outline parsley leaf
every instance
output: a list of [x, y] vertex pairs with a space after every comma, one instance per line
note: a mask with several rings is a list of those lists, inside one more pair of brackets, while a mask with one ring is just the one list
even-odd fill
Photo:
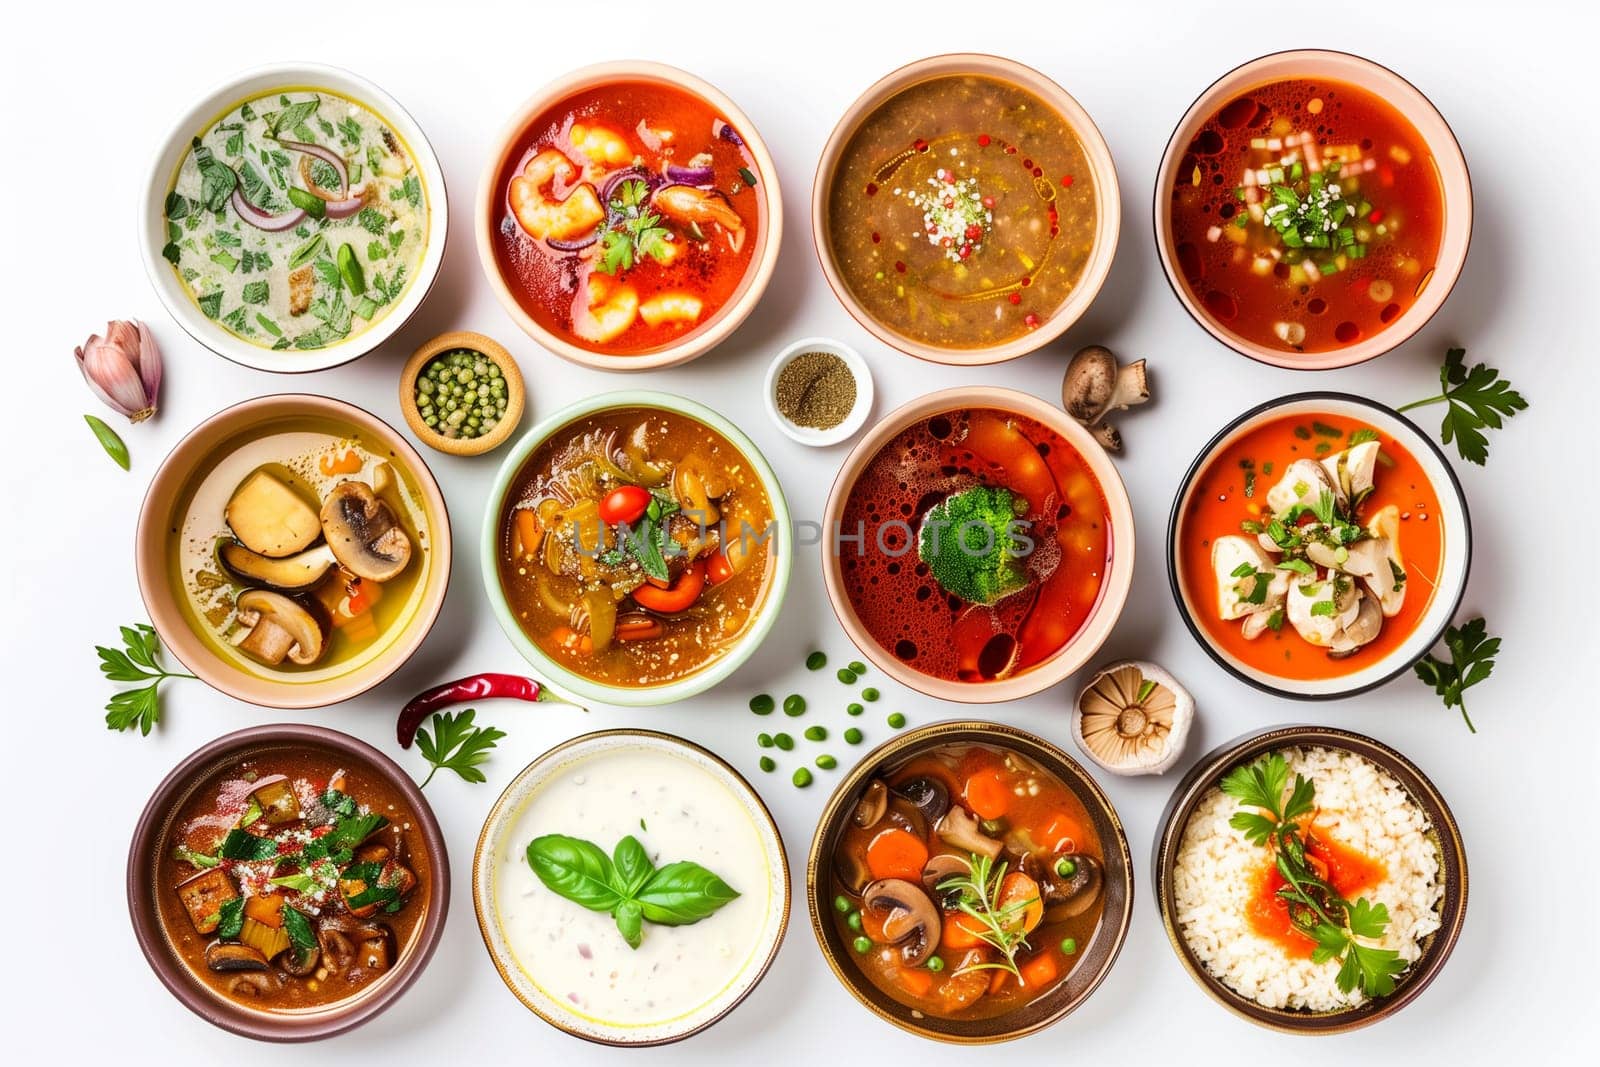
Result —
[[148, 736], [160, 717], [158, 687], [166, 678], [195, 678], [192, 674], [166, 671], [159, 663], [159, 639], [152, 627], [143, 623], [120, 628], [123, 650], [94, 646], [100, 660], [100, 669], [107, 679], [118, 682], [149, 682], [144, 687], [116, 692], [105, 706], [107, 727], [118, 732], [138, 725], [142, 736]]
[[245, 898], [241, 896], [236, 896], [222, 903], [219, 908], [219, 921], [216, 932], [220, 939], [230, 940], [238, 937], [242, 929]]
[[432, 766], [421, 787], [425, 787], [440, 768], [451, 770], [468, 783], [483, 783], [487, 779], [478, 766], [486, 761], [499, 740], [508, 735], [493, 726], [478, 726], [474, 725], [475, 709], [468, 709], [458, 714], [447, 712], [432, 715], [432, 735], [425, 727], [418, 730], [416, 740], [419, 750]]
[[1445, 662], [1429, 654], [1414, 666], [1417, 677], [1433, 688], [1446, 707], [1458, 707], [1471, 732], [1477, 732], [1464, 704], [1463, 694], [1466, 689], [1488, 678], [1494, 667], [1502, 639], [1487, 636], [1486, 621], [1479, 616], [1458, 627], [1446, 628], [1444, 642], [1451, 655], [1451, 662]]
[[275, 858], [279, 852], [277, 842], [270, 838], [260, 836], [235, 827], [229, 831], [222, 844], [219, 855], [222, 859], [254, 862]]
[[651, 210], [648, 204], [650, 192], [648, 183], [633, 177], [619, 183], [610, 200], [610, 221], [600, 236], [601, 256], [595, 269], [614, 275], [631, 268], [640, 260], [647, 257], [663, 263], [670, 258], [671, 231], [662, 225], [662, 217]]
[[1450, 348], [1440, 371], [1441, 394], [1401, 406], [1400, 412], [1443, 401], [1448, 405], [1441, 427], [1441, 437], [1445, 445], [1455, 441], [1459, 454], [1465, 459], [1481, 466], [1485, 464], [1489, 452], [1485, 429], [1501, 429], [1503, 422], [1528, 407], [1528, 403], [1497, 370], [1483, 363], [1467, 368], [1464, 362], [1465, 348]]

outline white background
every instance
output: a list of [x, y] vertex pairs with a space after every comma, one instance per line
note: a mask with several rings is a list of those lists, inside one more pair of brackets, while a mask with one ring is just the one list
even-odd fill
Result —
[[[821, 332], [859, 346], [876, 371], [880, 413], [934, 387], [995, 382], [1056, 399], [1066, 355], [1092, 341], [1150, 361], [1157, 401], [1122, 420], [1128, 452], [1118, 461], [1138, 518], [1138, 565], [1131, 601], [1104, 654], [1148, 656], [1172, 668], [1200, 703], [1190, 759], [1248, 728], [1313, 720], [1367, 731], [1412, 756], [1451, 800], [1469, 847], [1472, 887], [1465, 936], [1436, 984], [1395, 1019], [1352, 1036], [1305, 1041], [1266, 1033], [1232, 1017], [1193, 986], [1166, 943], [1149, 888], [1149, 848], [1176, 775], [1128, 780], [1101, 775], [1128, 828], [1139, 877], [1133, 930], [1116, 969], [1081, 1011], [1014, 1050], [1056, 1063], [1145, 1063], [1158, 1057], [1415, 1061], [1436, 1052], [1467, 1061], [1571, 1062], [1595, 1040], [1594, 621], [1595, 268], [1594, 26], [1543, 4], [1187, 4], [971, 2], [841, 6], [690, 2], [478, 5], [376, 3], [271, 5], [28, 5], [9, 15], [0, 73], [7, 125], [3, 182], [7, 416], [4, 807], [4, 1001], [11, 1061], [219, 1062], [266, 1053], [191, 1016], [152, 977], [130, 934], [122, 888], [126, 843], [148, 792], [181, 757], [224, 731], [294, 718], [361, 735], [421, 775], [421, 757], [394, 748], [394, 712], [416, 689], [472, 671], [522, 667], [485, 607], [475, 548], [486, 487], [499, 458], [427, 457], [451, 505], [457, 562], [443, 618], [415, 659], [379, 689], [345, 705], [297, 715], [243, 706], [190, 681], [170, 685], [162, 728], [149, 738], [106, 732], [93, 647], [143, 615], [131, 564], [133, 530], [143, 489], [166, 451], [204, 416], [248, 396], [301, 389], [352, 400], [400, 426], [395, 378], [411, 348], [444, 329], [475, 328], [502, 339], [522, 362], [534, 419], [595, 391], [642, 385], [694, 395], [734, 417], [773, 461], [798, 517], [817, 517], [843, 450], [808, 451], [784, 438], [760, 410], [765, 364], [787, 340]], [[1473, 509], [1476, 554], [1463, 614], [1483, 612], [1506, 645], [1495, 677], [1469, 694], [1477, 737], [1409, 675], [1356, 700], [1302, 705], [1259, 694], [1221, 672], [1186, 633], [1171, 602], [1163, 558], [1166, 515], [1181, 472], [1217, 427], [1252, 404], [1295, 390], [1338, 388], [1397, 403], [1431, 394], [1443, 349], [1454, 342], [1504, 370], [1533, 404], [1493, 441], [1487, 470], [1456, 462]], [[1198, 93], [1226, 69], [1270, 50], [1318, 45], [1362, 52], [1411, 78], [1452, 122], [1472, 169], [1478, 212], [1470, 256], [1456, 292], [1421, 335], [1375, 364], [1308, 375], [1254, 365], [1214, 342], [1181, 311], [1158, 266], [1149, 219], [1154, 169], [1173, 126]], [[1112, 146], [1122, 184], [1123, 232], [1110, 280], [1090, 313], [1055, 346], [1004, 367], [966, 371], [931, 368], [875, 344], [834, 301], [818, 270], [809, 234], [809, 187], [820, 148], [844, 107], [884, 72], [924, 55], [953, 50], [990, 50], [1041, 68], [1079, 98]], [[695, 70], [739, 101], [770, 144], [785, 191], [786, 241], [766, 300], [729, 342], [689, 367], [629, 378], [574, 370], [517, 333], [482, 281], [469, 221], [481, 164], [508, 112], [547, 80], [576, 65], [635, 55]], [[344, 64], [387, 88], [418, 119], [443, 162], [454, 212], [443, 275], [423, 309], [389, 346], [350, 366], [302, 378], [249, 371], [210, 355], [169, 321], [145, 279], [134, 240], [134, 211], [158, 140], [195, 95], [243, 68], [288, 58]], [[788, 939], [770, 976], [730, 1018], [684, 1045], [632, 1054], [653, 1064], [903, 1058], [952, 1063], [959, 1053], [899, 1033], [858, 1006], [820, 960], [798, 888], [815, 818], [838, 772], [804, 792], [758, 769], [749, 695], [804, 685], [817, 711], [804, 721], [844, 727], [842, 686], [799, 666], [812, 647], [854, 658], [828, 608], [814, 550], [797, 560], [782, 626], [720, 690], [677, 707], [629, 711], [490, 704], [479, 715], [510, 732], [477, 787], [441, 775], [428, 789], [451, 850], [456, 884], [444, 939], [426, 974], [386, 1016], [313, 1052], [346, 1063], [617, 1061], [625, 1055], [568, 1038], [525, 1011], [502, 986], [480, 943], [467, 886], [480, 820], [504, 783], [539, 752], [574, 733], [621, 725], [653, 726], [711, 746], [750, 776], [776, 812], [798, 882]], [[148, 319], [168, 359], [160, 417], [124, 432], [134, 469], [115, 469], [80, 420], [98, 407], [73, 368], [71, 348], [114, 316]], [[1068, 746], [1070, 684], [987, 713]], [[889, 686], [865, 725], [874, 744], [888, 735], [881, 713], [900, 709], [917, 725], [962, 712]]]

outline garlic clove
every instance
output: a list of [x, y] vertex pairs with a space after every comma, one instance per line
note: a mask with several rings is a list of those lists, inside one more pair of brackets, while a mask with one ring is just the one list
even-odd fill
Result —
[[1080, 694], [1072, 713], [1073, 735], [1082, 753], [1104, 769], [1118, 775], [1160, 774], [1171, 768], [1182, 753], [1194, 716], [1194, 699], [1165, 669], [1146, 661], [1123, 661], [1100, 668]]

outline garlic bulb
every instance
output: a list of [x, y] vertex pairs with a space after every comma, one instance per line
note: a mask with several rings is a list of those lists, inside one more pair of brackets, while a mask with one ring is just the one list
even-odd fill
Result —
[[1194, 715], [1194, 699], [1167, 671], [1147, 661], [1123, 661], [1102, 667], [1078, 696], [1072, 717], [1074, 739], [1085, 755], [1105, 769], [1119, 775], [1161, 774], [1172, 767], [1182, 752]]

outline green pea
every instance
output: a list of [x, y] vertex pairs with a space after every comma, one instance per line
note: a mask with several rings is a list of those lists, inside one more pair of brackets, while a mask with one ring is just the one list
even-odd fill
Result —
[[844, 731], [843, 736], [847, 743], [854, 745], [859, 744], [863, 739], [863, 734], [861, 730], [851, 726]]
[[853, 910], [853, 906], [848, 897], [841, 894], [836, 896], [833, 903], [836, 910], [842, 914], [848, 914]]
[[768, 756], [761, 756], [759, 762], [760, 769], [765, 772], [771, 772], [775, 770], [777, 765], [774, 759]]
[[826, 665], [827, 658], [824, 652], [818, 650], [809, 654], [805, 662], [807, 669], [814, 671], [820, 669]]
[[902, 713], [896, 712], [887, 717], [887, 724], [892, 728], [898, 730], [905, 726], [906, 722], [906, 718]]
[[764, 732], [757, 735], [757, 743], [760, 748], [770, 748], [774, 746], [774, 738], [769, 734]]
[[836, 676], [840, 682], [846, 685], [853, 685], [857, 679], [856, 674], [847, 668], [842, 668], [836, 672]]
[[847, 714], [853, 716], [858, 716], [864, 713], [864, 706], [859, 703], [851, 703], [846, 708]]
[[1057, 875], [1062, 878], [1069, 878], [1073, 876], [1077, 869], [1077, 864], [1071, 858], [1063, 857], [1057, 860], [1054, 868]]
[[1061, 951], [1067, 955], [1072, 955], [1076, 953], [1077, 949], [1077, 943], [1074, 938], [1068, 937], [1063, 940], [1060, 945]]
[[784, 751], [789, 751], [793, 749], [795, 743], [793, 737], [786, 733], [781, 732], [774, 735], [773, 739], [777, 748]]
[[880, 696], [879, 691], [875, 688], [869, 687], [862, 690], [861, 695], [862, 699], [867, 702], [874, 702], [878, 700]]
[[865, 954], [871, 951], [873, 944], [870, 938], [863, 936], [858, 936], [852, 943], [854, 950], [859, 954]]
[[941, 972], [944, 968], [944, 962], [941, 957], [937, 955], [933, 955], [927, 960], [925, 965], [927, 969], [936, 973]]
[[827, 770], [831, 770], [837, 768], [837, 761], [835, 757], [829, 754], [824, 754], [817, 757], [815, 761], [816, 766], [820, 769]]
[[860, 933], [862, 929], [862, 919], [859, 911], [852, 910], [848, 912], [846, 919], [847, 926], [852, 930]]
[[814, 741], [821, 741], [826, 740], [828, 734], [825, 727], [819, 725], [815, 725], [807, 728], [804, 732], [804, 736], [807, 740]]
[[852, 661], [848, 666], [849, 670], [858, 675], [863, 675], [868, 672], [865, 664], [859, 661]]
[[806, 709], [806, 701], [800, 694], [791, 694], [783, 701], [783, 709], [786, 716], [795, 717], [803, 715]]
[[764, 693], [751, 698], [749, 705], [750, 710], [757, 715], [768, 715], [774, 710], [776, 705], [773, 697]]
[[805, 788], [812, 784], [813, 776], [810, 770], [804, 767], [800, 767], [795, 770], [792, 777], [793, 784], [798, 788]]

